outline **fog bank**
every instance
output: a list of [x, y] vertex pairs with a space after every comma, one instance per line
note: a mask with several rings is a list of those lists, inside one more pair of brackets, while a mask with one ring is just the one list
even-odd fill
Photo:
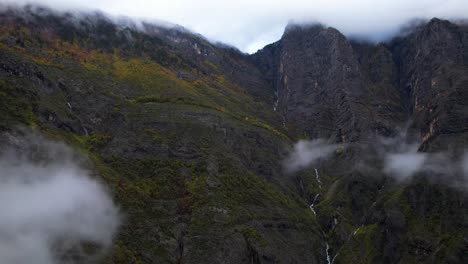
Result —
[[0, 225], [0, 263], [22, 264], [26, 263], [45, 264], [72, 263], [94, 263], [102, 257], [112, 244], [112, 240], [119, 226], [119, 211], [105, 187], [92, 176], [90, 171], [84, 168], [82, 164], [83, 159], [69, 148], [62, 144], [49, 141], [35, 134], [19, 135], [5, 134], [1, 136], [7, 140], [1, 144], [6, 146], [0, 155]]

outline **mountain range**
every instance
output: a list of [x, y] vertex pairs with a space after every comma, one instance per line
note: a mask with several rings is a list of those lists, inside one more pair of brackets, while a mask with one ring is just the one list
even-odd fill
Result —
[[[55, 140], [64, 142], [90, 158], [94, 172], [107, 186], [126, 217], [105, 263], [468, 263], [468, 177], [456, 167], [468, 145], [468, 25], [435, 18], [414, 27], [408, 32], [385, 43], [371, 43], [347, 38], [336, 29], [321, 25], [288, 25], [281, 39], [250, 55], [228, 46], [213, 44], [201, 36], [176, 26], [114, 21], [99, 13], [76, 14], [55, 12], [43, 7], [29, 6], [22, 8], [2, 8], [0, 14], [0, 132], [11, 133], [21, 127], [29, 127]], [[333, 148], [329, 154], [292, 171], [285, 170], [285, 163], [299, 142], [315, 146], [320, 142]], [[412, 166], [413, 155], [430, 156], [431, 169], [420, 169], [404, 179], [387, 168], [388, 153], [406, 154], [406, 146], [411, 146], [411, 155], [403, 156], [403, 167]]]

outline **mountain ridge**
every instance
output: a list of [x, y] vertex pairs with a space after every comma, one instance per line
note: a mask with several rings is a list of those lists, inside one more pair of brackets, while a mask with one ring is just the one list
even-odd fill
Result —
[[[421, 172], [404, 184], [384, 172], [378, 149], [373, 149], [381, 137], [398, 138], [401, 126], [411, 120], [404, 141], [413, 140], [422, 152], [435, 154], [444, 151], [459, 155], [468, 144], [466, 94], [468, 90], [468, 29], [436, 18], [410, 34], [387, 43], [371, 44], [349, 40], [336, 29], [320, 26], [290, 26], [283, 37], [254, 54], [248, 55], [231, 48], [221, 48], [191, 33], [154, 28], [150, 34], [131, 28], [121, 28], [98, 15], [92, 23], [78, 26], [53, 14], [37, 16], [28, 21], [8, 11], [1, 11], [0, 40], [1, 132], [14, 131], [17, 125], [30, 126], [60, 141], [65, 141], [91, 158], [96, 172], [111, 190], [114, 198], [128, 216], [105, 263], [331, 263], [465, 263], [466, 259], [468, 204], [465, 192], [432, 180], [436, 173]], [[283, 164], [296, 140], [323, 138], [339, 146], [330, 158], [292, 174], [284, 171]], [[360, 163], [373, 165], [364, 169], [355, 166]]]

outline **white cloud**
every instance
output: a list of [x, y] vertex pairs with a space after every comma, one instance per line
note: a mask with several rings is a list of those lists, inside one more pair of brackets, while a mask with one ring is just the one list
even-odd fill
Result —
[[310, 141], [302, 140], [296, 143], [292, 151], [284, 162], [284, 166], [287, 172], [294, 172], [302, 169], [307, 167], [312, 164], [319, 161], [319, 160], [327, 158], [333, 154], [337, 150], [339, 146], [335, 144], [327, 144], [326, 140], [320, 139]]
[[164, 20], [179, 24], [204, 35], [210, 39], [233, 45], [246, 52], [253, 52], [272, 42], [279, 39], [286, 24], [292, 20], [300, 22], [311, 21], [318, 21], [337, 28], [344, 33], [350, 35], [358, 35], [375, 40], [383, 39], [390, 34], [395, 33], [401, 25], [415, 18], [430, 18], [434, 17], [449, 18], [468, 18], [468, 0], [380, 0], [291, 0], [282, 2], [267, 0], [246, 0], [230, 1], [208, 0], [154, 0], [67, 0], [0, 0], [4, 2], [27, 3], [41, 3], [60, 9], [69, 8], [98, 9], [113, 15], [124, 15], [140, 18]]
[[387, 174], [392, 175], [401, 180], [406, 179], [412, 176], [416, 173], [420, 171], [423, 166], [427, 156], [423, 153], [411, 152], [407, 152], [405, 153], [396, 153], [388, 154], [385, 158], [385, 165], [384, 170]]
[[[68, 263], [91, 263], [102, 256], [111, 245], [119, 224], [118, 210], [104, 187], [77, 163], [77, 157], [70, 149], [63, 145], [44, 140], [43, 138], [33, 135], [25, 138], [19, 137], [10, 137], [14, 147], [3, 149], [0, 159], [0, 263], [30, 263], [45, 264]], [[10, 136], [2, 134], [3, 138]]]

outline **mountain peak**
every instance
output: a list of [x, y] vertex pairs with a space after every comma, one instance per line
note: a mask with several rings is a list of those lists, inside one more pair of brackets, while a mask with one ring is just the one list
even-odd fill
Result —
[[428, 23], [428, 25], [435, 25], [439, 24], [441, 25], [446, 24], [450, 24], [451, 22], [447, 20], [436, 17], [433, 17]]
[[[213, 45], [196, 34], [159, 27], [120, 27], [111, 19], [90, 16], [86, 21], [67, 19], [65, 14], [31, 10], [30, 20], [22, 19], [21, 14], [0, 11], [0, 131], [14, 129], [17, 124], [34, 127], [53, 137], [70, 143], [88, 154], [127, 217], [108, 263], [331, 263], [349, 263], [357, 259], [365, 263], [465, 263], [468, 210], [467, 196], [450, 184], [464, 182], [461, 162], [450, 162], [441, 157], [452, 148], [463, 154], [468, 144], [468, 31], [438, 18], [415, 25], [410, 33], [391, 44], [355, 44], [336, 29], [318, 24], [289, 24], [280, 40], [249, 56], [230, 48]], [[316, 163], [296, 173], [286, 173], [283, 166], [288, 152], [294, 149], [293, 160], [302, 160], [321, 152], [331, 152], [325, 157], [320, 153]], [[407, 137], [415, 139], [409, 147], [396, 135], [404, 133], [397, 128], [409, 120], [413, 121]], [[57, 239], [40, 247], [55, 249], [63, 237], [61, 228]], [[396, 158], [396, 172], [386, 170], [388, 161]], [[8, 231], [6, 238], [0, 238], [0, 247], [11, 244]], [[424, 164], [413, 167], [414, 156], [425, 159]], [[438, 151], [442, 156], [417, 151]], [[28, 247], [18, 247], [21, 254]]]

